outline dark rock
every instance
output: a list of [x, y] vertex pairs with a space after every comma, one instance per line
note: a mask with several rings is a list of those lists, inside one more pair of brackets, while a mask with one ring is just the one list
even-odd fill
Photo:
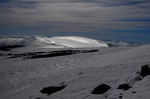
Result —
[[119, 85], [117, 89], [123, 89], [124, 91], [127, 90], [133, 86], [129, 86], [128, 84], [122, 84], [120, 85]]
[[53, 57], [64, 56], [73, 54], [86, 53], [96, 52], [99, 50], [59, 50], [61, 51], [57, 51], [43, 52], [31, 52], [16, 54], [10, 54], [8, 55], [12, 57], [9, 58], [18, 58], [22, 57], [26, 59], [30, 58], [30, 59], [45, 58]]
[[98, 86], [92, 91], [92, 94], [103, 94], [108, 91], [111, 87], [110, 86], [105, 84], [102, 84]]
[[103, 98], [107, 98], [108, 96], [107, 95]]
[[84, 73], [82, 72], [77, 75], [82, 75]]
[[61, 85], [65, 85], [65, 81], [61, 83], [59, 84]]
[[122, 97], [123, 93], [120, 93], [118, 98], [122, 99], [123, 97], [123, 95]]
[[140, 75], [144, 77], [148, 75], [150, 75], [150, 69], [148, 65], [143, 65], [145, 66], [142, 66]]
[[118, 97], [121, 99], [124, 97], [120, 96]]
[[62, 50], [60, 51], [56, 51], [48, 52], [43, 54], [30, 56], [28, 58], [36, 59], [37, 58], [46, 58], [51, 57], [64, 56], [73, 54], [86, 53], [96, 52], [99, 50]]
[[136, 93], [136, 91], [131, 92], [134, 93]]
[[64, 85], [60, 86], [55, 86], [47, 87], [43, 88], [40, 92], [44, 94], [50, 95], [51, 94], [59, 91], [65, 88], [66, 86], [67, 85]]
[[26, 47], [22, 45], [8, 45], [6, 46], [0, 46], [0, 51], [11, 51], [9, 50], [17, 48], [22, 47]]
[[43, 99], [41, 98], [34, 98], [37, 99]]
[[140, 74], [140, 71], [135, 72], [138, 74]]

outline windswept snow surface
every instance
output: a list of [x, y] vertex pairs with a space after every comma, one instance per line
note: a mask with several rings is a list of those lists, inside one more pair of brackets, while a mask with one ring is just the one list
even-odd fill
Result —
[[[0, 61], [0, 99], [117, 99], [121, 98], [126, 99], [150, 99], [150, 75], [143, 78], [137, 73], [140, 72], [143, 65], [150, 64], [150, 45], [141, 45], [143, 46], [129, 47], [115, 47], [97, 48], [99, 50], [98, 52], [74, 54], [66, 56], [53, 57], [47, 58], [30, 59], [16, 58], [8, 58], [10, 54], [21, 53], [30, 51], [25, 48], [15, 49], [15, 51], [7, 52], [1, 52]], [[105, 84], [111, 87], [108, 91], [103, 94], [91, 94], [94, 89], [101, 84]], [[43, 88], [63, 88], [63, 89], [55, 92], [47, 96], [47, 95], [40, 92]], [[119, 85], [125, 83], [130, 84], [131, 88], [126, 90], [117, 89]], [[35, 50], [32, 48], [35, 52], [43, 51], [47, 51], [48, 49], [35, 48]], [[84, 48], [88, 50], [91, 49], [96, 49], [94, 48]], [[60, 48], [58, 49], [52, 49], [55, 50], [61, 50]], [[83, 48], [81, 48], [77, 50], [82, 50]]]
[[75, 36], [70, 36], [58, 37], [54, 37], [48, 38], [50, 37], [46, 37], [34, 36], [36, 37], [32, 37], [18, 38], [6, 38], [0, 39], [0, 45], [10, 45], [17, 44], [27, 46], [37, 47], [52, 48], [76, 48], [91, 47], [108, 47], [108, 45], [102, 41], [98, 41], [93, 39], [83, 37]]

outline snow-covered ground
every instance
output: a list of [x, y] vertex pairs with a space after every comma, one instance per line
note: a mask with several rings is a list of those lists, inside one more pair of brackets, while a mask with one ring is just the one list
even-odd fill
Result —
[[[150, 99], [150, 76], [141, 77], [140, 72], [143, 65], [150, 65], [150, 45], [140, 45], [142, 46], [126, 47], [100, 47], [76, 48], [54, 48], [52, 49], [48, 48], [30, 47], [32, 46], [18, 48], [8, 51], [0, 51], [0, 99], [122, 99]], [[92, 94], [92, 92], [95, 88], [101, 84], [105, 84], [110, 86], [109, 90], [102, 94]], [[42, 89], [47, 87], [52, 88], [59, 87], [63, 89], [58, 90], [53, 93], [48, 95], [42, 93]], [[122, 84], [128, 84], [132, 87], [127, 90], [118, 89], [118, 86]], [[24, 55], [37, 55], [38, 58], [31, 58], [23, 56]], [[66, 54], [60, 55], [55, 55], [54, 51], [58, 51], [60, 53], [62, 52]], [[52, 50], [55, 57], [50, 57], [51, 53]], [[38, 55], [44, 55], [47, 57], [39, 57]], [[63, 39], [65, 38], [59, 38], [58, 36], [59, 40]], [[73, 49], [76, 53], [72, 53]], [[19, 57], [11, 57], [14, 55]], [[87, 51], [87, 54], [82, 52]], [[97, 44], [94, 40], [93, 42]], [[20, 56], [18, 55], [23, 54]]]

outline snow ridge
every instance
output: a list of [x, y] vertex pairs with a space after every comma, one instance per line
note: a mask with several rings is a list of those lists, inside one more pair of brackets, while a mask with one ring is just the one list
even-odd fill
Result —
[[0, 39], [0, 45], [11, 45], [15, 44], [27, 46], [34, 47], [50, 48], [63, 48], [67, 47], [72, 48], [76, 48], [91, 47], [108, 47], [108, 46], [105, 42], [101, 41], [99, 41], [92, 39], [84, 37], [74, 36], [70, 36], [54, 37], [49, 38], [51, 37], [32, 36], [34, 37], [17, 38], [6, 38]]

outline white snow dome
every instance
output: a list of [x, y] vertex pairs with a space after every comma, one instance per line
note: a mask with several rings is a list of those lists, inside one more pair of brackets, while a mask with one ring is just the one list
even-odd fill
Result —
[[59, 42], [63, 45], [69, 47], [74, 48], [89, 47], [108, 47], [108, 45], [102, 41], [99, 41], [89, 38], [77, 36], [63, 36], [61, 37], [52, 37], [51, 39], [55, 41]]

